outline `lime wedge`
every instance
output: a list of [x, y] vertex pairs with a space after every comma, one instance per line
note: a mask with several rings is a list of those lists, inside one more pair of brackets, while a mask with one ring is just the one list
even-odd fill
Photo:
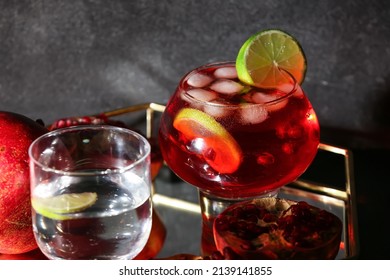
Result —
[[226, 129], [222, 125], [209, 115], [196, 109], [186, 108], [180, 111], [175, 118], [173, 125], [179, 131], [189, 140], [201, 139], [202, 143], [199, 154], [203, 155], [204, 160], [215, 170], [220, 173], [232, 173], [236, 171], [240, 165], [242, 160], [242, 152], [240, 147], [236, 141]]
[[265, 30], [251, 36], [243, 45], [239, 51], [236, 61], [236, 67], [238, 76], [241, 81], [249, 85], [264, 88], [275, 87], [284, 83], [289, 79], [288, 75], [285, 71], [289, 72], [300, 85], [303, 82], [306, 71], [306, 60], [305, 55], [298, 41], [290, 35], [280, 30]]
[[43, 216], [54, 219], [63, 220], [68, 218], [67, 214], [78, 212], [87, 208], [91, 206], [96, 202], [97, 198], [97, 194], [93, 192], [86, 192], [82, 193], [78, 193], [62, 194], [57, 196], [41, 198], [35, 197], [32, 198], [32, 206], [35, 210], [35, 211]]

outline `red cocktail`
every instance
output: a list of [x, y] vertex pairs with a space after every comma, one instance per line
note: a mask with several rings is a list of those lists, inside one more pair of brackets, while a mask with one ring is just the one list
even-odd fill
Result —
[[159, 139], [163, 157], [170, 168], [183, 180], [199, 188], [203, 215], [203, 253], [207, 254], [214, 250], [211, 232], [207, 233], [216, 214], [234, 201], [263, 196], [275, 195], [280, 187], [293, 181], [305, 171], [315, 157], [319, 142], [319, 125], [315, 112], [300, 86], [288, 72], [284, 72], [285, 82], [277, 85], [273, 88], [257, 88], [244, 84], [238, 79], [235, 64], [231, 62], [206, 65], [198, 68], [187, 74], [181, 81], [176, 91], [168, 103], [161, 120]]

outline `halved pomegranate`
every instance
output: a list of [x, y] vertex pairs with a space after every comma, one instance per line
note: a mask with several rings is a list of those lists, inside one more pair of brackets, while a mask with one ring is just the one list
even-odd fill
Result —
[[104, 124], [113, 125], [121, 127], [126, 127], [126, 126], [123, 122], [115, 120], [109, 118], [105, 115], [104, 114], [101, 114], [93, 116], [71, 117], [59, 119], [52, 123], [48, 128], [50, 131], [53, 130], [61, 128], [73, 126], [78, 125], [95, 125]]
[[338, 255], [342, 231], [342, 222], [338, 217], [327, 211], [320, 209], [302, 201], [298, 202], [279, 198], [260, 198], [231, 205], [216, 218], [213, 229], [217, 249], [223, 256], [228, 249], [235, 253], [237, 258], [246, 259], [334, 259]]

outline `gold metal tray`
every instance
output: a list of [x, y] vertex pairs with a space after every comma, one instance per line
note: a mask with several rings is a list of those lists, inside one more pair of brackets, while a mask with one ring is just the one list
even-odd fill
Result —
[[[313, 205], [326, 210], [335, 214], [342, 220], [344, 225], [342, 239], [337, 259], [346, 259], [357, 258], [359, 251], [353, 167], [353, 156], [350, 150], [328, 144], [320, 143], [318, 155], [305, 173], [296, 181], [282, 188], [279, 196], [299, 201], [303, 200]], [[164, 246], [157, 257], [163, 258], [182, 253], [200, 255], [201, 220], [197, 189], [175, 177], [165, 165], [154, 182], [154, 194], [153, 199], [155, 207], [160, 215], [167, 229], [167, 234]], [[108, 118], [119, 118], [136, 126], [148, 137], [156, 136], [160, 114], [166, 109], [164, 105], [153, 103], [147, 103], [119, 109], [103, 113]]]

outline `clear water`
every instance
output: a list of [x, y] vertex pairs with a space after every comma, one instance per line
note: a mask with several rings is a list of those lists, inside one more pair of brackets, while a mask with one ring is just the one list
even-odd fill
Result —
[[52, 183], [38, 185], [33, 192], [33, 196], [39, 196], [44, 197], [68, 193], [96, 192], [98, 197], [95, 204], [77, 213], [67, 214], [67, 219], [57, 220], [45, 217], [33, 211], [33, 228], [36, 240], [40, 248], [49, 259], [131, 259], [139, 253], [146, 243], [150, 233], [152, 208], [151, 210], [150, 187], [139, 177], [133, 174], [122, 174], [103, 178], [71, 177], [63, 177]]

